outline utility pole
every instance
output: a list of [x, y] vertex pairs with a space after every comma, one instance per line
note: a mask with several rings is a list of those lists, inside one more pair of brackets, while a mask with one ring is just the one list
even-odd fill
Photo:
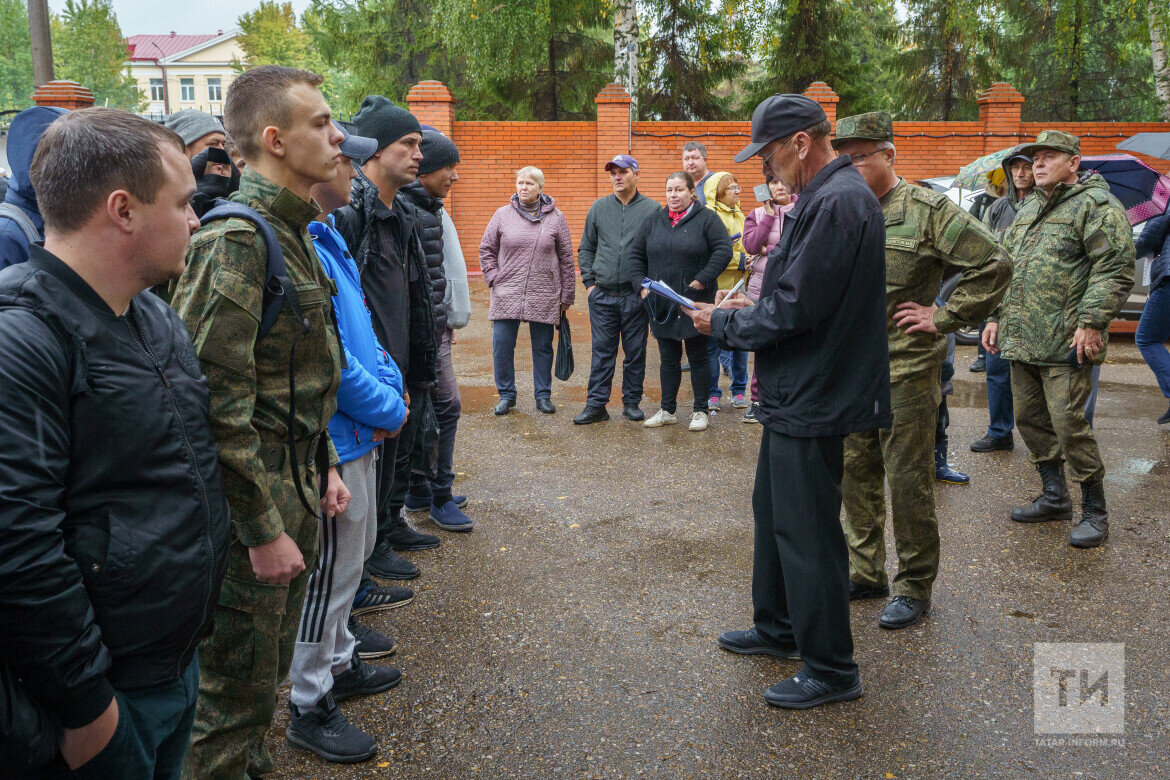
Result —
[[28, 0], [28, 9], [32, 62], [35, 86], [39, 87], [54, 80], [53, 58], [51, 46], [49, 13], [47, 0]]

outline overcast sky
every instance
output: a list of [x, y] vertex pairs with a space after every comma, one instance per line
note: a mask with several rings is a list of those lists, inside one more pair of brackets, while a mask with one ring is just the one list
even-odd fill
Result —
[[[113, 0], [112, 5], [124, 35], [155, 33], [164, 34], [173, 31], [179, 34], [212, 34], [221, 29], [225, 31], [234, 27], [239, 15], [257, 6], [260, 0], [199, 0], [195, 2], [183, 0]], [[65, 4], [65, 0], [48, 0], [51, 12], [58, 13]], [[290, 0], [299, 15], [308, 5], [310, 0]]]

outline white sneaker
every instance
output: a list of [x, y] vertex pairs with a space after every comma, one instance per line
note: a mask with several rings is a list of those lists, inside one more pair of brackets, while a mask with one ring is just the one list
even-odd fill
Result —
[[693, 412], [689, 426], [689, 431], [700, 431], [704, 430], [708, 427], [709, 421], [708, 415], [703, 412]]
[[644, 426], [650, 428], [654, 428], [678, 423], [676, 415], [661, 409], [644, 422]]

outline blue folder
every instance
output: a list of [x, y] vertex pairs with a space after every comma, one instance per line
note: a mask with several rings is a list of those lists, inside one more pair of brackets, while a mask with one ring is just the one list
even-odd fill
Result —
[[668, 285], [665, 282], [652, 280], [648, 278], [644, 278], [641, 283], [642, 287], [648, 290], [652, 293], [662, 296], [681, 306], [691, 309], [697, 309], [693, 301], [675, 291]]

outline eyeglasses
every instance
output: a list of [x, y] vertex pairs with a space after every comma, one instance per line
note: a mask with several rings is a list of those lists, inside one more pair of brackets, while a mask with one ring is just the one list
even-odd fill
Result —
[[855, 164], [865, 159], [886, 150], [880, 149], [872, 152], [863, 154], [855, 155], [849, 155], [852, 162]]
[[795, 134], [786, 140], [771, 153], [766, 157], [762, 158], [762, 170], [764, 175], [767, 176], [771, 173], [769, 165], [769, 160], [777, 153], [789, 145], [795, 136]]

